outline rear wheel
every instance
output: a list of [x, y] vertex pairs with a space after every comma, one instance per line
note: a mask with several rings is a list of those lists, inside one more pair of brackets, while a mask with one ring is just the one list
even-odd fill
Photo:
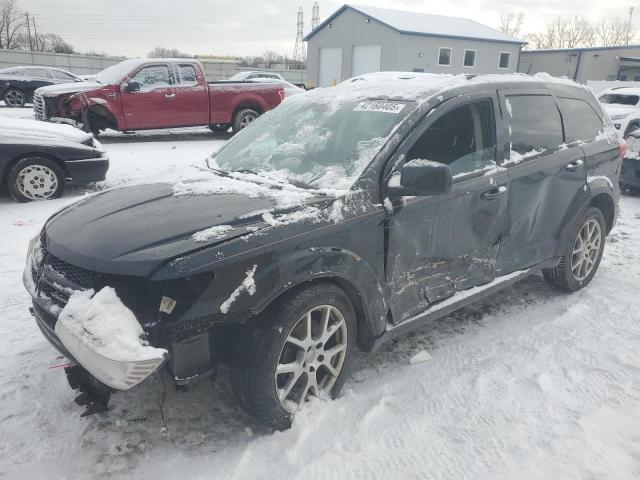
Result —
[[27, 101], [27, 97], [25, 93], [19, 89], [15, 88], [11, 88], [3, 93], [3, 99], [6, 105], [11, 108], [17, 108], [24, 107]]
[[565, 254], [558, 265], [553, 268], [543, 270], [543, 275], [547, 281], [562, 290], [570, 292], [577, 291], [589, 284], [598, 269], [603, 253], [605, 241], [606, 223], [602, 213], [598, 208], [590, 207], [583, 214], [570, 238]]
[[286, 298], [273, 307], [238, 338], [235, 348], [235, 359], [233, 369], [233, 385], [235, 394], [243, 408], [261, 422], [280, 430], [289, 428], [296, 412], [312, 398], [335, 398], [349, 374], [356, 333], [355, 312], [347, 295], [338, 287], [330, 283], [322, 283], [310, 287]]
[[215, 133], [224, 133], [228, 131], [231, 126], [230, 124], [213, 124], [209, 125], [210, 130]]
[[260, 115], [257, 111], [248, 108], [246, 109], [242, 109], [235, 113], [232, 123], [233, 132], [236, 133], [245, 128], [255, 121]]
[[12, 198], [19, 202], [27, 202], [37, 200], [46, 200], [60, 197], [64, 190], [65, 175], [60, 166], [50, 159], [38, 157], [24, 158], [14, 165], [10, 171], [7, 180], [9, 192]]

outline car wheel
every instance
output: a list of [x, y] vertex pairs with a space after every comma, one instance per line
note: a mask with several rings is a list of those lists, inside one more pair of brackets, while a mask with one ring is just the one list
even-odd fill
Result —
[[242, 109], [235, 114], [233, 120], [232, 124], [233, 132], [236, 133], [245, 128], [255, 121], [260, 115], [259, 113], [252, 109]]
[[322, 283], [307, 288], [287, 297], [272, 307], [239, 335], [235, 347], [232, 380], [234, 392], [241, 406], [259, 421], [278, 430], [289, 428], [297, 411], [313, 398], [336, 398], [349, 373], [356, 337], [356, 322], [354, 309], [347, 295], [336, 284]]
[[20, 160], [11, 168], [7, 180], [9, 192], [12, 198], [19, 202], [27, 202], [37, 200], [46, 200], [60, 197], [64, 190], [65, 175], [63, 171], [57, 163], [50, 159], [37, 157], [33, 157]]
[[6, 105], [11, 108], [17, 108], [24, 107], [27, 101], [27, 97], [25, 93], [19, 89], [15, 88], [11, 88], [3, 93], [3, 99]]
[[543, 270], [543, 275], [548, 282], [560, 289], [569, 292], [577, 291], [589, 284], [598, 269], [603, 253], [605, 241], [606, 223], [602, 213], [598, 208], [590, 207], [585, 211], [571, 236], [565, 253], [560, 262], [555, 268]]
[[212, 132], [219, 133], [224, 133], [228, 131], [231, 126], [230, 124], [212, 124], [208, 126]]

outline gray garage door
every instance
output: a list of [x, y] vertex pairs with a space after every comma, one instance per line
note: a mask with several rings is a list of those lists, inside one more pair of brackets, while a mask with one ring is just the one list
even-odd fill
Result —
[[320, 47], [319, 76], [319, 86], [322, 87], [331, 86], [335, 85], [341, 81], [342, 63], [342, 47]]
[[357, 45], [353, 47], [352, 76], [356, 76], [368, 73], [380, 71], [381, 63], [381, 45]]

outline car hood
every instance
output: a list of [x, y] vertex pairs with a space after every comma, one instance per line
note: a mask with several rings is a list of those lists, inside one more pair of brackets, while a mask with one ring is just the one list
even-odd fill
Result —
[[[275, 206], [272, 200], [260, 197], [254, 198], [242, 194], [226, 193], [207, 195], [175, 195], [171, 184], [149, 184], [110, 190], [90, 197], [73, 204], [52, 217], [45, 226], [47, 250], [53, 255], [71, 264], [90, 270], [104, 273], [146, 276], [165, 261], [192, 251], [221, 243], [245, 234], [255, 229], [256, 224], [263, 224], [261, 214], [267, 210], [273, 210]], [[213, 227], [222, 225], [234, 227], [223, 235], [197, 241], [193, 238], [194, 234]]]
[[50, 139], [57, 140], [62, 139], [76, 143], [83, 143], [92, 138], [92, 134], [80, 130], [69, 125], [48, 123], [40, 121], [26, 119], [0, 118], [0, 137], [8, 136], [13, 137], [43, 140]]
[[47, 97], [73, 93], [83, 92], [87, 91], [100, 89], [106, 86], [97, 82], [74, 82], [72, 83], [60, 84], [47, 86], [38, 88], [36, 92], [41, 95]]

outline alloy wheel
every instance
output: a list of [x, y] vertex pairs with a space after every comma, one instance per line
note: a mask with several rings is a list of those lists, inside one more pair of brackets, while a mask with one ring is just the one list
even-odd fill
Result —
[[251, 114], [246, 114], [241, 118], [240, 123], [240, 127], [241, 129], [246, 127], [254, 121], [255, 121], [257, 117], [255, 115]]
[[21, 91], [17, 90], [10, 90], [5, 94], [4, 99], [5, 102], [8, 106], [16, 108], [17, 107], [21, 107], [25, 104], [26, 100], [25, 95]]
[[600, 225], [597, 220], [592, 218], [585, 223], [581, 229], [574, 243], [571, 260], [571, 270], [576, 282], [584, 281], [592, 272], [598, 259], [602, 240], [602, 234]]
[[287, 337], [279, 358], [275, 374], [277, 394], [283, 408], [292, 413], [299, 409], [309, 397], [328, 397], [342, 369], [346, 357], [348, 342], [346, 321], [339, 309], [331, 305], [321, 305], [310, 310], [300, 318]]
[[42, 165], [30, 165], [20, 170], [16, 178], [16, 190], [30, 200], [42, 200], [47, 199], [54, 195], [58, 187], [58, 177], [52, 169]]

